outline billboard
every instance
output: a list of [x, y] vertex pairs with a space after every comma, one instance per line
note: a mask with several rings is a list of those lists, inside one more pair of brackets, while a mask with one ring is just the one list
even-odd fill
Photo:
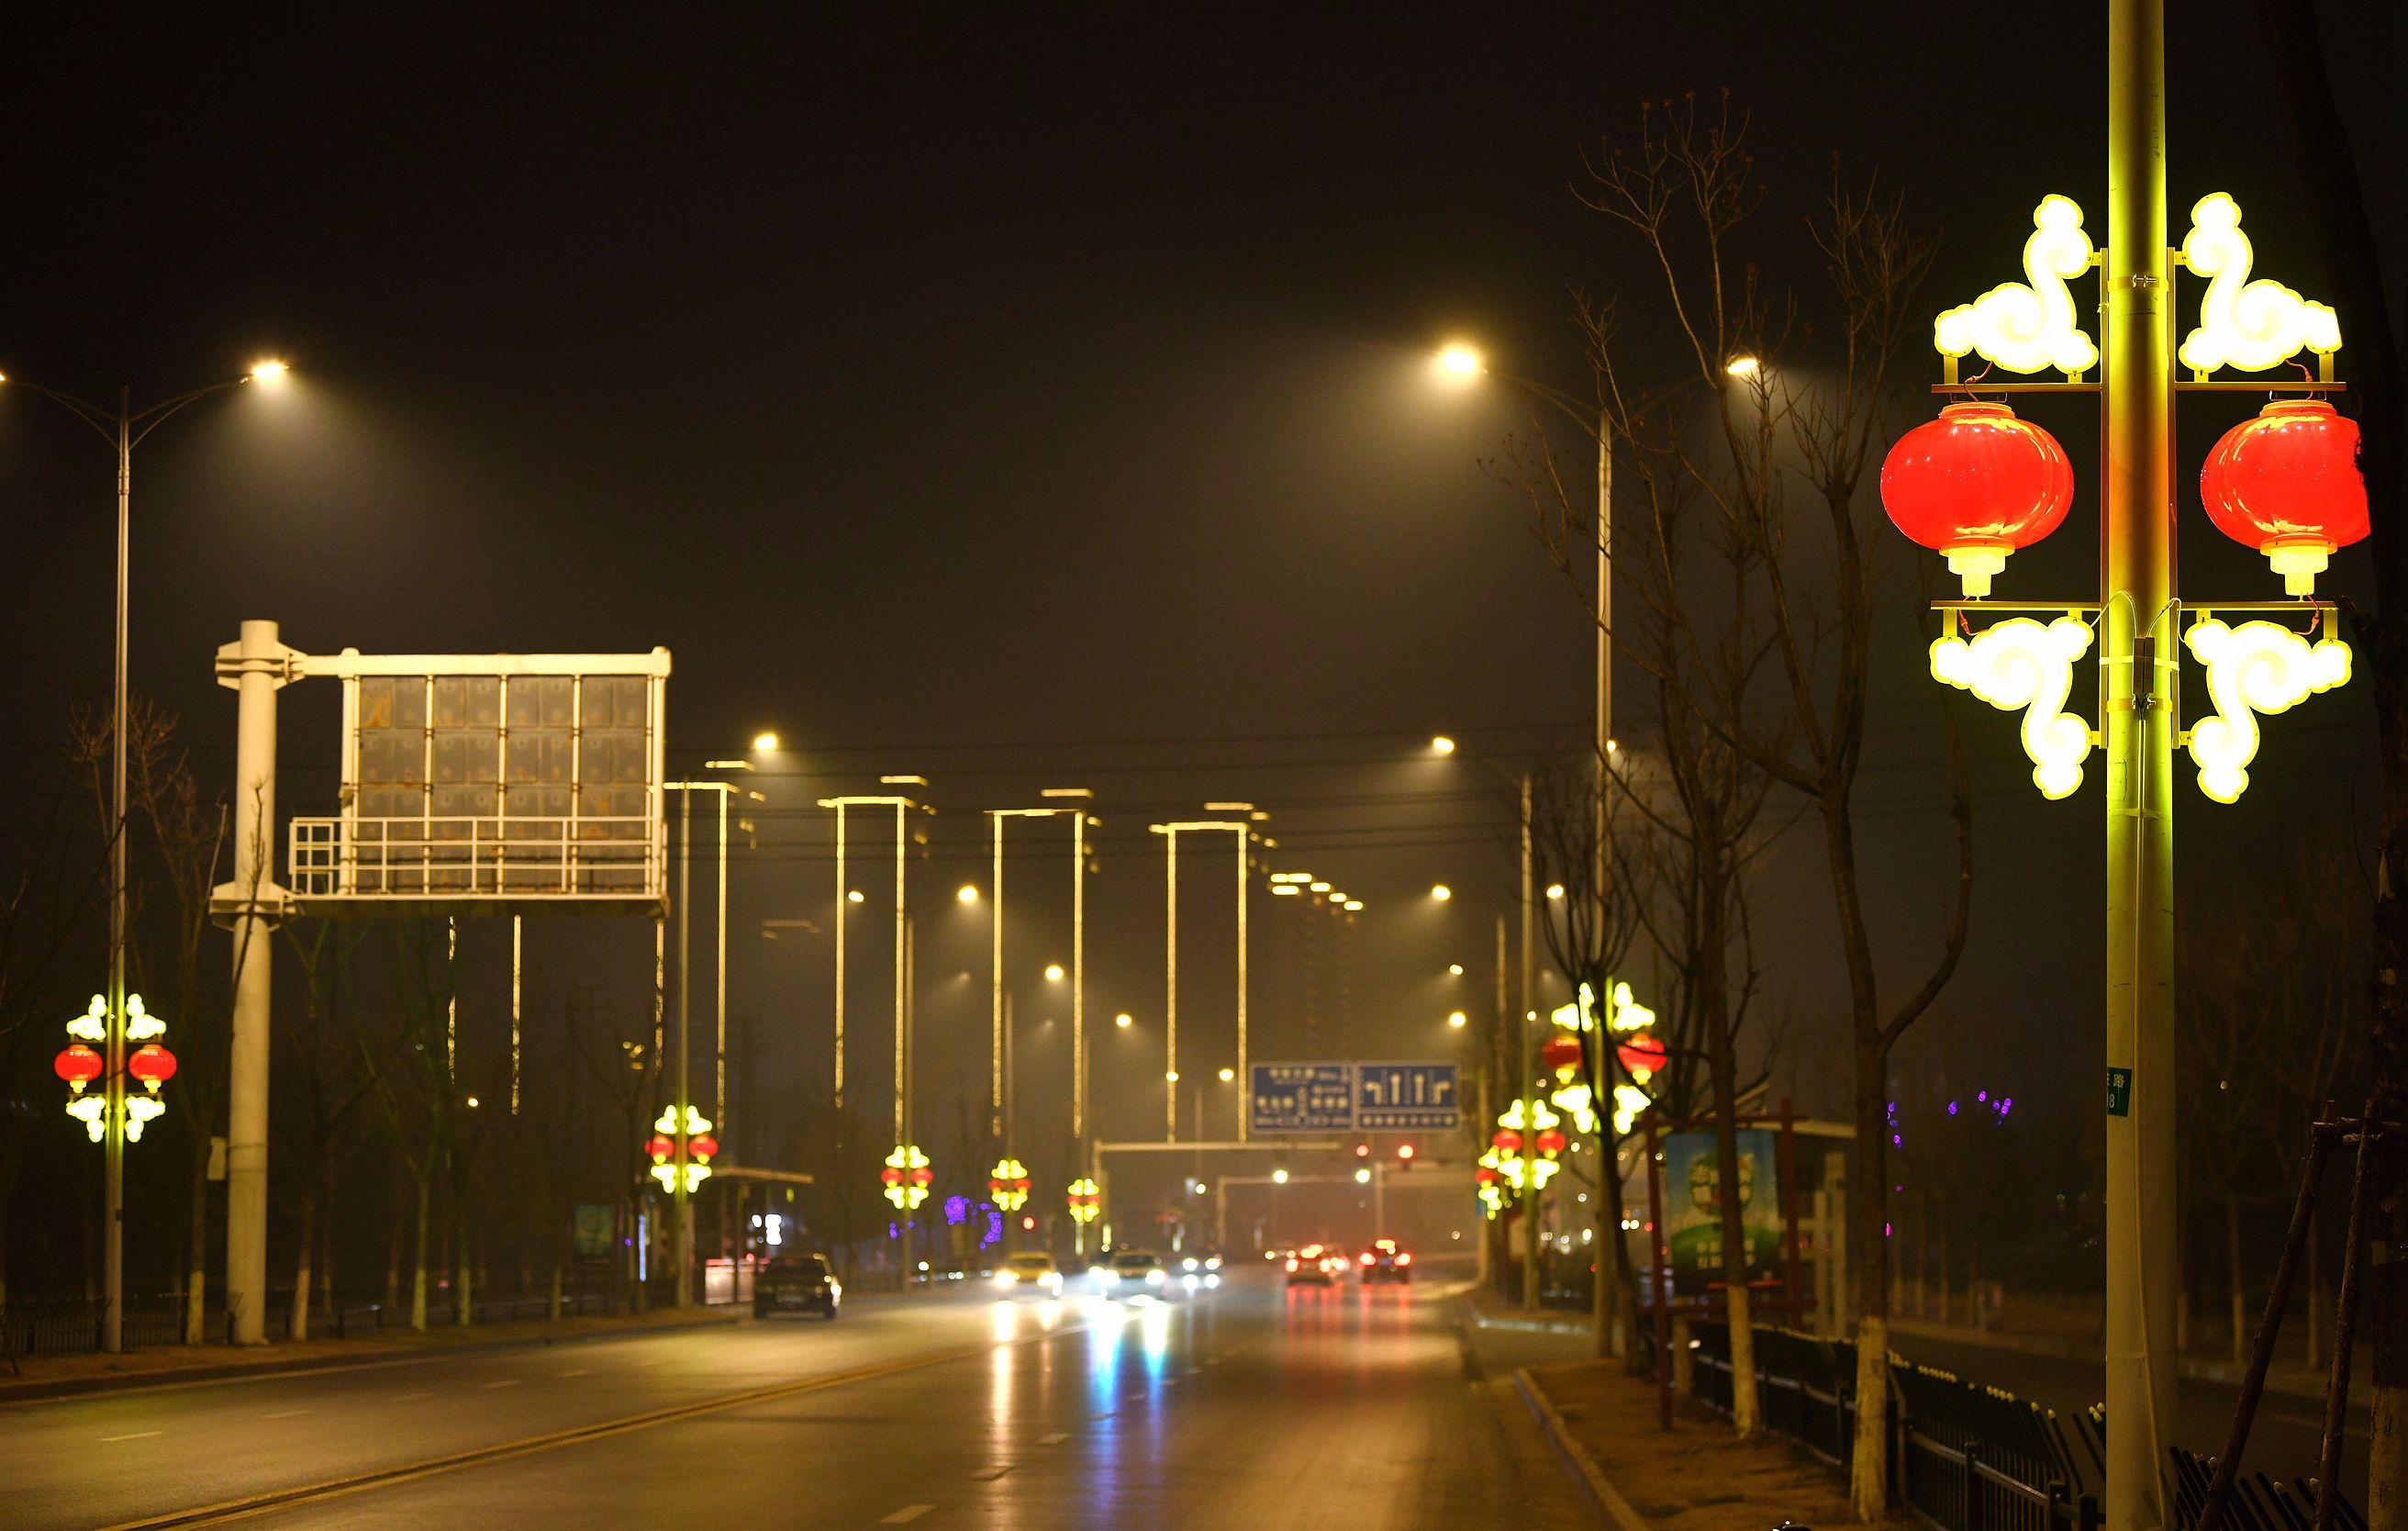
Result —
[[[1699, 1296], [1724, 1279], [1723, 1233], [1718, 1194], [1720, 1159], [1714, 1132], [1668, 1134], [1661, 1141], [1664, 1209], [1664, 1240], [1675, 1293]], [[1741, 1129], [1737, 1134], [1737, 1179], [1741, 1220], [1746, 1245], [1746, 1272], [1751, 1282], [1780, 1278], [1783, 1268], [1783, 1222], [1779, 1193], [1779, 1133], [1765, 1129]]]
[[344, 686], [339, 816], [292, 821], [291, 891], [303, 900], [508, 905], [657, 905], [664, 889], [663, 707], [669, 656], [658, 648], [647, 655], [312, 656], [303, 661], [306, 674], [339, 676]]

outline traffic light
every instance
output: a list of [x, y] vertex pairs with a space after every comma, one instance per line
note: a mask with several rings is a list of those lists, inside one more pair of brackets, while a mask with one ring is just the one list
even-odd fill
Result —
[[1396, 1151], [1396, 1155], [1400, 1163], [1410, 1163], [1415, 1156], [1416, 1150], [1413, 1145], [1409, 1142], [1398, 1143]]
[[1359, 1159], [1369, 1157], [1371, 1151], [1369, 1146], [1367, 1142], [1357, 1144], [1354, 1148], [1354, 1155]]

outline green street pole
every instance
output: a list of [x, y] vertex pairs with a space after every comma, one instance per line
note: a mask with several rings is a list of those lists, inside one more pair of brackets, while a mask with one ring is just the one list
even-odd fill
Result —
[[2108, 233], [2103, 288], [2102, 728], [2106, 755], [2105, 1060], [2108, 1075], [2106, 1134], [2106, 1524], [2109, 1531], [2156, 1531], [2171, 1523], [2163, 1488], [2164, 1434], [2172, 1425], [2177, 1371], [2173, 1014], [2172, 759], [2176, 667], [2173, 571], [2172, 285], [2167, 235], [2162, 0], [2110, 0]]

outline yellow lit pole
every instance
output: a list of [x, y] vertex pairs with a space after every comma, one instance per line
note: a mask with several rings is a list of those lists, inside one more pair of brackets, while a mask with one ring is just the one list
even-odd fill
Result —
[[2108, 1068], [2128, 1070], [2128, 1113], [2106, 1116], [2106, 1405], [2112, 1424], [2106, 1450], [2106, 1523], [2111, 1531], [2155, 1531], [2172, 1521], [2163, 1490], [2164, 1440], [2173, 1423], [2177, 1379], [2172, 800], [2176, 615], [2173, 582], [2172, 282], [2167, 238], [2162, 0], [2110, 0], [2108, 234], [2102, 296], [2104, 427], [2101, 648], [2107, 825], [2105, 1048]]
[[[1241, 1060], [1243, 1056], [1244, 989], [1246, 983], [1246, 895], [1249, 885], [1248, 849], [1253, 830], [1251, 819], [1212, 819], [1150, 825], [1150, 831], [1166, 836], [1166, 1101], [1167, 1142], [1177, 1141], [1177, 1092], [1178, 1074], [1176, 1040], [1177, 956], [1177, 848], [1179, 833], [1189, 831], [1231, 831], [1237, 836], [1240, 865], [1238, 945], [1239, 995], [1238, 1005]], [[1207, 803], [1207, 811], [1253, 812], [1251, 803]]]
[[[922, 805], [910, 796], [894, 794], [840, 796], [818, 800], [818, 805], [836, 813], [838, 885], [837, 917], [835, 1105], [842, 1106], [844, 1044], [844, 912], [852, 894], [845, 882], [846, 850], [846, 809], [853, 807], [892, 808], [896, 818], [895, 961], [895, 1086], [894, 1117], [896, 1148], [908, 1144], [909, 933], [907, 902], [909, 814]], [[884, 775], [880, 778], [881, 786], [926, 787], [926, 778], [916, 775]]]

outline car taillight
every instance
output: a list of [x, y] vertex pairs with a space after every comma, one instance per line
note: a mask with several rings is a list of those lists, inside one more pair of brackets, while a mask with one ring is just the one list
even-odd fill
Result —
[[1299, 1269], [1299, 1262], [1297, 1258], [1291, 1257], [1285, 1261], [1285, 1269], [1292, 1272]]
[[1372, 1252], [1366, 1251], [1359, 1258], [1360, 1264], [1367, 1267], [1374, 1264], [1376, 1258]]
[[1407, 1252], [1399, 1252], [1396, 1257], [1396, 1264], [1399, 1266], [1409, 1266], [1412, 1262], [1412, 1255]]

